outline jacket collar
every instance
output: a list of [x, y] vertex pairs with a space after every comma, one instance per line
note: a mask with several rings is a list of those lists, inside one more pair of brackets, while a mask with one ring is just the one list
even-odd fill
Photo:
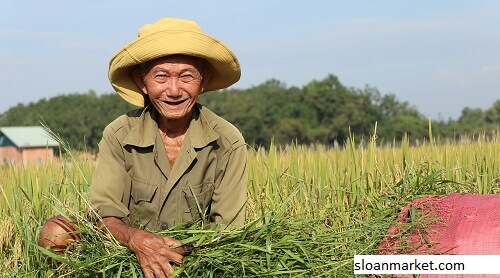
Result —
[[[157, 138], [161, 134], [159, 134], [157, 121], [159, 114], [153, 106], [149, 104], [142, 112], [137, 121], [123, 140], [123, 145], [131, 145], [139, 147], [149, 147], [154, 145]], [[193, 115], [186, 137], [194, 148], [202, 148], [206, 146], [210, 143], [218, 139], [219, 135], [214, 130], [216, 124], [205, 117], [203, 110], [206, 109], [201, 104], [196, 104], [194, 108]]]
[[206, 146], [210, 143], [218, 139], [219, 135], [215, 131], [216, 123], [207, 119], [203, 111], [206, 109], [201, 104], [196, 104], [193, 115], [187, 135], [191, 143], [194, 148], [202, 148]]
[[135, 122], [130, 130], [123, 140], [123, 145], [130, 145], [140, 147], [148, 147], [154, 145], [155, 139], [158, 132], [158, 126], [155, 118], [157, 118], [157, 111], [150, 105], [142, 110], [142, 112]]

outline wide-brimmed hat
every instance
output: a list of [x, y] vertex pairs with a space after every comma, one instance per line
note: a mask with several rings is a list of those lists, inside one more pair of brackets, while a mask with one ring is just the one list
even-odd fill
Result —
[[133, 78], [133, 72], [139, 64], [165, 56], [179, 54], [203, 58], [208, 62], [211, 69], [211, 77], [205, 88], [204, 92], [227, 88], [239, 80], [241, 73], [239, 62], [230, 49], [217, 39], [203, 32], [195, 21], [173, 18], [163, 18], [152, 24], [146, 24], [139, 31], [138, 37], [119, 51], [110, 61], [108, 76], [112, 86], [124, 100], [136, 106], [144, 106], [144, 95], [142, 91], [136, 84]]

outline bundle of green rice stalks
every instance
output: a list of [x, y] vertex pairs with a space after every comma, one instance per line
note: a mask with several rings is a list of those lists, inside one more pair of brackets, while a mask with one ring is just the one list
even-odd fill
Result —
[[[366, 241], [374, 238], [366, 228], [353, 227], [335, 228], [326, 226], [324, 221], [293, 216], [286, 216], [274, 213], [266, 213], [259, 218], [237, 229], [221, 229], [217, 227], [203, 230], [199, 223], [190, 227], [178, 227], [159, 233], [180, 240], [185, 244], [193, 245], [193, 250], [185, 259], [184, 264], [174, 266], [174, 277], [352, 277], [352, 258], [355, 253], [366, 253], [371, 247]], [[70, 249], [63, 255], [56, 255], [49, 250], [39, 249], [51, 258], [53, 267], [58, 266], [51, 275], [59, 277], [143, 277], [140, 267], [133, 253], [96, 228], [89, 222], [79, 223], [81, 243]]]

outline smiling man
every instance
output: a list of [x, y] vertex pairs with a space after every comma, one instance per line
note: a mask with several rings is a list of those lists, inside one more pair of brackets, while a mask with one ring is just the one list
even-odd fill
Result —
[[195, 22], [181, 19], [166, 18], [140, 28], [139, 37], [123, 48], [110, 60], [109, 78], [112, 85], [124, 100], [141, 107], [118, 118], [105, 128], [99, 147], [99, 155], [91, 186], [91, 206], [100, 218], [100, 222], [117, 240], [135, 253], [146, 277], [166, 277], [174, 271], [170, 263], [183, 263], [183, 254], [172, 248], [181, 244], [178, 240], [154, 234], [154, 232], [202, 218], [209, 223], [226, 225], [230, 224], [241, 225], [245, 220], [246, 182], [246, 145], [240, 132], [231, 124], [196, 102], [199, 95], [208, 91], [225, 88], [240, 80], [240, 66], [235, 56], [224, 44], [202, 31]]
[[207, 91], [226, 88], [240, 79], [240, 66], [233, 53], [221, 42], [200, 30], [195, 22], [181, 19], [166, 18], [141, 28], [138, 38], [127, 45], [111, 59], [109, 71], [110, 83], [127, 102], [143, 107], [120, 117], [105, 128], [99, 147], [99, 160], [93, 178], [91, 189], [91, 205], [102, 219], [107, 229], [119, 242], [128, 247], [135, 253], [146, 277], [163, 277], [174, 272], [169, 262], [182, 263], [183, 257], [170, 248], [181, 244], [177, 240], [152, 234], [147, 230], [160, 230], [201, 218], [211, 223], [241, 225], [244, 221], [246, 193], [246, 145], [240, 132], [231, 124], [196, 102], [199, 95]]

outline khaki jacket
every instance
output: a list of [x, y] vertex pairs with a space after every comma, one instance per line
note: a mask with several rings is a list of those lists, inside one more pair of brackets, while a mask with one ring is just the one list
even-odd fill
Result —
[[246, 183], [246, 170], [247, 148], [241, 133], [232, 125], [203, 106], [196, 104], [192, 120], [174, 165], [170, 166], [156, 120], [159, 115], [152, 106], [132, 111], [119, 117], [105, 128], [99, 147], [99, 155], [90, 190], [90, 206], [102, 217], [114, 216], [122, 219], [126, 224], [136, 227], [145, 227], [155, 230], [165, 229], [169, 227], [203, 217], [214, 223], [242, 225], [245, 219]]

